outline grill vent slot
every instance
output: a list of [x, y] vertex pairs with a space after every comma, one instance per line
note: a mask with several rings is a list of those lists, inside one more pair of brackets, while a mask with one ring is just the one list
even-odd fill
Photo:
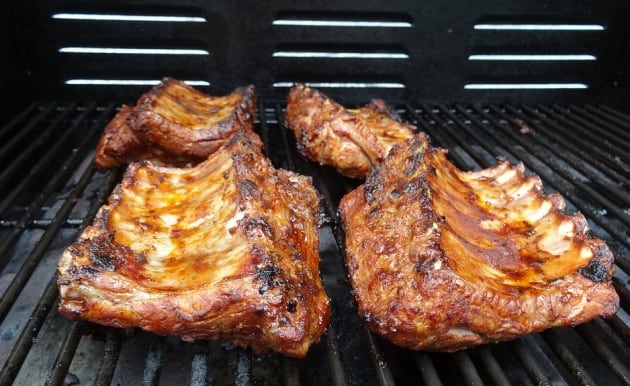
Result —
[[55, 70], [61, 72], [61, 82], [72, 87], [93, 87], [107, 86], [144, 87], [156, 84], [165, 76], [172, 76], [184, 80], [193, 86], [206, 87], [211, 84], [205, 75], [208, 68], [215, 68], [213, 50], [200, 38], [201, 32], [207, 30], [209, 21], [207, 17], [196, 10], [182, 7], [161, 10], [127, 9], [100, 9], [95, 12], [80, 9], [64, 10], [53, 10], [49, 15], [50, 25], [57, 40], [50, 45], [56, 51], [50, 55], [55, 61], [54, 66]]
[[404, 13], [373, 12], [286, 11], [278, 13], [271, 23], [279, 39], [278, 43], [274, 46], [271, 56], [276, 81], [271, 84], [274, 89], [288, 88], [296, 82], [301, 82], [317, 88], [354, 89], [378, 89], [403, 90], [407, 87], [404, 80], [399, 75], [412, 59], [405, 45], [401, 44], [414, 26], [412, 18]]
[[557, 90], [561, 89], [582, 90], [590, 88], [591, 78], [588, 74], [595, 75], [598, 58], [597, 42], [603, 38], [602, 32], [606, 30], [605, 25], [598, 23], [588, 23], [540, 20], [514, 21], [503, 18], [489, 20], [474, 24], [472, 34], [472, 50], [467, 59], [471, 72], [470, 81], [464, 85], [464, 90]]
[[475, 24], [473, 29], [478, 30], [527, 31], [600, 31], [606, 29], [602, 24], [576, 24], [558, 23], [554, 24], [546, 23], [488, 23], [486, 24]]
[[411, 17], [404, 13], [394, 13], [382, 12], [376, 13], [354, 12], [327, 12], [329, 11], [315, 12], [280, 12], [278, 16], [273, 20], [272, 24], [276, 26], [323, 27], [346, 28], [405, 28], [413, 28], [413, 23]]
[[120, 14], [98, 13], [64, 12], [60, 12], [52, 15], [52, 19], [87, 21], [106, 21], [129, 22], [163, 22], [172, 23], [176, 22], [195, 23], [205, 23], [206, 21], [205, 17], [193, 16], [159, 15], [137, 14]]

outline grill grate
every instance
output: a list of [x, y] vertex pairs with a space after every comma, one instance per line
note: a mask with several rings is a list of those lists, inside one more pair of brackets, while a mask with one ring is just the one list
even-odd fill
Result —
[[346, 278], [340, 243], [343, 237], [336, 214], [338, 201], [358, 183], [340, 177], [331, 169], [320, 167], [298, 155], [292, 135], [283, 126], [283, 102], [260, 100], [256, 125], [274, 165], [311, 175], [324, 200], [322, 210], [327, 220], [320, 233], [323, 281], [333, 301], [331, 324], [321, 343], [314, 346], [303, 361], [272, 354], [261, 358], [222, 342], [183, 343], [176, 337], [160, 337], [135, 329], [119, 330], [66, 320], [57, 313], [56, 263], [62, 251], [92, 219], [121, 176], [122, 171], [96, 172], [91, 164], [94, 146], [105, 124], [116, 113], [113, 105], [102, 106], [92, 103], [34, 103], [0, 129], [0, 161], [4, 166], [0, 174], [0, 357], [0, 384], [174, 384], [327, 384], [340, 385], [377, 384], [384, 385], [407, 384], [445, 385], [456, 384], [581, 384], [630, 384], [630, 234], [628, 228], [630, 221], [630, 116], [604, 106], [429, 106], [410, 103], [398, 106], [400, 113], [430, 135], [435, 145], [448, 148], [450, 157], [460, 168], [470, 170], [493, 165], [497, 156], [516, 162], [522, 160], [529, 171], [540, 175], [547, 189], [559, 191], [567, 200], [567, 210], [584, 212], [594, 233], [606, 240], [616, 252], [618, 269], [613, 282], [621, 297], [622, 309], [609, 320], [598, 319], [575, 328], [558, 328], [505, 343], [450, 354], [417, 352], [399, 349], [368, 331], [358, 318]]

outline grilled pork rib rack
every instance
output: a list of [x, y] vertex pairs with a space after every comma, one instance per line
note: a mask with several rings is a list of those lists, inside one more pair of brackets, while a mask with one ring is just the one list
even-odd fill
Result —
[[515, 166], [501, 160], [496, 167], [474, 172], [463, 172], [447, 161], [446, 150], [431, 148], [427, 135], [421, 134], [394, 147], [381, 166], [374, 168], [364, 184], [342, 198], [340, 208], [345, 234], [345, 247], [350, 278], [359, 311], [371, 329], [401, 346], [413, 349], [451, 351], [509, 339], [555, 326], [575, 325], [600, 316], [610, 316], [617, 311], [619, 299], [611, 283], [614, 259], [610, 250], [602, 240], [590, 237], [586, 221], [581, 214], [566, 215], [563, 197], [557, 194], [543, 195], [539, 176], [525, 176], [522, 164]]
[[[134, 107], [124, 105], [116, 116], [108, 124], [98, 144], [94, 161], [99, 169], [113, 168], [134, 161], [152, 159], [175, 165], [182, 165], [201, 162], [228, 141], [237, 132], [242, 131], [252, 134], [256, 101], [256, 94], [253, 86], [235, 88], [230, 94], [223, 96], [211, 96], [189, 86], [184, 81], [166, 78], [148, 92], [141, 96]], [[263, 147], [257, 136], [251, 135], [252, 143], [258, 141], [258, 146]]]
[[290, 356], [303, 357], [312, 343], [318, 341], [326, 327], [329, 316], [329, 302], [319, 275], [318, 229], [319, 199], [310, 178], [273, 167], [246, 133], [239, 133], [205, 161], [191, 168], [166, 167], [150, 162], [132, 163], [106, 205], [101, 208], [92, 226], [87, 227], [78, 240], [65, 251], [59, 263], [60, 312], [69, 317], [117, 327], [139, 327], [158, 334], [178, 334], [185, 340], [223, 338], [258, 352], [273, 350]]
[[294, 132], [300, 152], [307, 157], [324, 165], [332, 166], [341, 174], [351, 178], [364, 179], [373, 166], [380, 163], [394, 144], [413, 136], [415, 127], [400, 120], [395, 112], [380, 99], [374, 99], [371, 103], [357, 109], [347, 109], [329, 98], [319, 91], [299, 83], [291, 89], [288, 96], [285, 119], [287, 125]]

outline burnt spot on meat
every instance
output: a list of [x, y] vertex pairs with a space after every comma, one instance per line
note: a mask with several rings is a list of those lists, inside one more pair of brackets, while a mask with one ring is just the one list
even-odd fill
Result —
[[584, 276], [595, 282], [603, 282], [612, 280], [613, 272], [612, 266], [613, 266], [615, 258], [612, 252], [606, 244], [602, 242], [599, 242], [592, 246], [593, 256], [586, 267], [581, 268], [578, 272]]
[[95, 277], [99, 276], [101, 274], [102, 270], [94, 266], [78, 266], [80, 267], [73, 266], [70, 271], [71, 275], [71, 276], [78, 277], [87, 277], [85, 278]]
[[418, 169], [422, 167], [424, 159], [424, 152], [422, 151], [420, 152], [414, 153], [407, 158], [406, 166], [403, 171], [405, 175], [413, 175]]
[[256, 263], [254, 275], [254, 281], [260, 283], [258, 289], [259, 294], [263, 294], [269, 290], [281, 286], [287, 286], [287, 282], [285, 272], [276, 263], [277, 259], [272, 256], [269, 256], [261, 246], [254, 244], [252, 251], [252, 255], [256, 257]]
[[242, 225], [243, 224], [245, 232], [249, 237], [258, 238], [265, 236], [269, 238], [273, 237], [272, 227], [269, 224], [264, 218], [260, 217], [249, 217], [240, 221]]
[[411, 194], [416, 191], [420, 188], [420, 185], [417, 180], [413, 180], [405, 183], [402, 188], [404, 194]]
[[376, 194], [383, 189], [383, 183], [378, 165], [377, 167], [376, 165], [366, 179], [364, 186], [364, 198], [368, 203], [376, 199]]
[[284, 278], [284, 273], [281, 268], [270, 263], [265, 265], [256, 267], [255, 280], [261, 282], [258, 289], [259, 294], [263, 294], [269, 290], [277, 287], [285, 283]]
[[287, 302], [286, 310], [291, 313], [294, 313], [297, 309], [297, 300], [293, 299], [291, 299], [291, 300]]
[[84, 256], [83, 249], [78, 246], [78, 244], [72, 244], [68, 249], [71, 255], [78, 257], [82, 257]]
[[88, 249], [89, 256], [95, 267], [100, 270], [109, 271], [114, 271], [116, 267], [116, 257], [112, 255], [112, 251], [106, 248], [101, 248], [100, 244], [92, 244]]
[[258, 199], [259, 195], [259, 191], [256, 185], [253, 181], [246, 179], [242, 179], [244, 180], [237, 181], [237, 186], [238, 190], [245, 200], [254, 200]]
[[415, 255], [410, 257], [415, 263], [416, 272], [425, 273], [441, 268], [445, 259], [444, 252], [439, 245], [439, 241], [437, 238], [432, 240], [426, 245], [421, 253], [415, 253]]

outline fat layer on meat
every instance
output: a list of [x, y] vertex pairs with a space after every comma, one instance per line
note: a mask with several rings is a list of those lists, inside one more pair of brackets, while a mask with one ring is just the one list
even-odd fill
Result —
[[132, 163], [91, 226], [87, 227], [78, 240], [64, 251], [59, 263], [60, 312], [67, 317], [117, 327], [139, 327], [158, 334], [176, 334], [186, 340], [223, 338], [258, 352], [273, 350], [290, 356], [303, 357], [312, 343], [318, 341], [325, 329], [329, 316], [329, 301], [319, 275], [318, 229], [319, 199], [310, 178], [274, 167], [241, 132], [205, 161], [190, 168], [169, 167], [149, 162]]
[[432, 148], [426, 135], [422, 134], [393, 148], [383, 164], [372, 171], [365, 183], [346, 195], [339, 205], [345, 233], [345, 249], [351, 282], [360, 313], [371, 329], [399, 345], [413, 349], [451, 351], [509, 339], [555, 326], [567, 326], [585, 322], [599, 316], [609, 316], [617, 312], [619, 299], [611, 283], [614, 270], [614, 257], [605, 242], [591, 236], [585, 219], [581, 214], [567, 215], [563, 198], [556, 193], [543, 195], [540, 177], [525, 175], [523, 165], [500, 160], [496, 167], [472, 172], [461, 171], [448, 161], [446, 150]]
[[401, 121], [397, 114], [383, 100], [375, 99], [365, 106], [355, 109], [348, 109], [324, 95], [321, 91], [297, 83], [289, 92], [285, 117], [286, 124], [293, 132], [296, 138], [299, 151], [305, 156], [321, 164], [333, 167], [342, 175], [353, 178], [364, 179], [373, 166], [380, 163], [394, 144], [411, 137], [414, 133], [415, 127]]
[[132, 161], [149, 160], [156, 160], [176, 166], [181, 166], [201, 162], [227, 142], [236, 133], [242, 131], [251, 135], [251, 141], [261, 148], [263, 143], [253, 133], [256, 99], [254, 86], [238, 87], [225, 96], [215, 96], [204, 93], [176, 79], [164, 78], [161, 82], [139, 98], [135, 106], [123, 105], [121, 109], [105, 128], [97, 146], [94, 162], [98, 169], [106, 169], [125, 165]]

